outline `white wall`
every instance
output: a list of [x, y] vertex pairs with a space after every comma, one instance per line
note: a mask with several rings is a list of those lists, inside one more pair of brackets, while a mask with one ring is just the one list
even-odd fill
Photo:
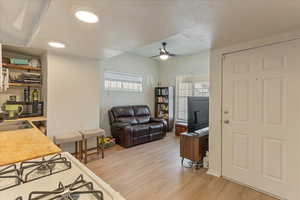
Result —
[[48, 60], [47, 79], [47, 110], [48, 136], [52, 139], [54, 135], [58, 135], [64, 133], [64, 132], [77, 131], [81, 129], [90, 129], [99, 127], [99, 112], [100, 92], [99, 69], [99, 61], [90, 59], [65, 55], [60, 55], [53, 53], [48, 53], [47, 60]]
[[[158, 66], [158, 62], [154, 60], [132, 54], [128, 53], [125, 53], [118, 56], [102, 61], [100, 65], [101, 87], [101, 102], [100, 100], [101, 108], [101, 127], [105, 129], [107, 134], [110, 135], [110, 129], [108, 115], [107, 113], [110, 108], [114, 106], [127, 105], [138, 105], [140, 104], [149, 106], [153, 115], [154, 105], [154, 89], [157, 85], [159, 76]], [[135, 74], [143, 76], [143, 92], [141, 93], [128, 92], [106, 91], [104, 89], [104, 79], [103, 75], [104, 71], [111, 71], [128, 73]]]
[[197, 54], [188, 56], [185, 56], [175, 57], [171, 59], [164, 61], [160, 61], [160, 66], [159, 71], [160, 69], [160, 75], [159, 79], [163, 87], [164, 86], [176, 86], [176, 76], [183, 75], [198, 75], [209, 76], [209, 51], [202, 51]]

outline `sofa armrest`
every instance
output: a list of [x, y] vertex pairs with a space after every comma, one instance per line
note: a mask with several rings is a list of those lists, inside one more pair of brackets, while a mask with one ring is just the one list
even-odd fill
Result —
[[150, 121], [151, 122], [158, 122], [163, 123], [164, 131], [165, 132], [167, 132], [167, 121], [165, 119], [159, 118], [152, 118], [151, 116]]
[[115, 122], [111, 124], [111, 128], [112, 134], [116, 139], [118, 143], [125, 147], [130, 147], [132, 144], [132, 138], [133, 128], [130, 123], [124, 122]]
[[155, 118], [151, 117], [150, 120], [152, 122], [165, 122], [165, 120], [161, 118]]

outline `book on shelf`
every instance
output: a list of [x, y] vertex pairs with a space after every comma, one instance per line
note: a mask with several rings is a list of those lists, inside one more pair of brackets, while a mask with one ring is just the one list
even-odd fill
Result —
[[168, 95], [168, 89], [166, 88], [167, 89], [163, 88], [158, 88], [157, 91], [157, 95], [159, 96], [163, 96], [166, 95], [164, 96]]
[[160, 103], [168, 103], [168, 97], [157, 97], [157, 102]]
[[162, 104], [158, 106], [157, 115], [158, 117], [162, 118], [166, 118], [170, 117], [168, 115], [169, 110], [167, 109], [169, 109], [168, 105], [164, 104]]

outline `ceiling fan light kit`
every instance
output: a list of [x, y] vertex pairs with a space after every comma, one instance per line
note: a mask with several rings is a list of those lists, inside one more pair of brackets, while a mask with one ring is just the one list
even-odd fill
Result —
[[167, 54], [161, 54], [160, 57], [161, 60], [167, 60], [169, 57], [169, 55]]
[[75, 15], [77, 19], [83, 22], [88, 23], [97, 23], [99, 20], [98, 16], [95, 14], [91, 12], [83, 10], [80, 10], [76, 12]]
[[65, 44], [64, 43], [56, 42], [49, 42], [48, 45], [55, 48], [65, 48]]

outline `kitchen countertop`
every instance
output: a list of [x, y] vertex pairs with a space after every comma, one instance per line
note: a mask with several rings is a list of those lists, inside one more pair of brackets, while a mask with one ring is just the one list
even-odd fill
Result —
[[47, 119], [44, 117], [32, 117], [30, 118], [23, 118], [17, 120], [26, 120], [30, 122], [33, 127], [34, 128], [11, 131], [0, 131], [0, 166], [6, 165], [40, 157], [60, 152], [61, 150], [46, 136], [36, 127], [34, 125], [32, 122], [37, 121], [44, 121]]

